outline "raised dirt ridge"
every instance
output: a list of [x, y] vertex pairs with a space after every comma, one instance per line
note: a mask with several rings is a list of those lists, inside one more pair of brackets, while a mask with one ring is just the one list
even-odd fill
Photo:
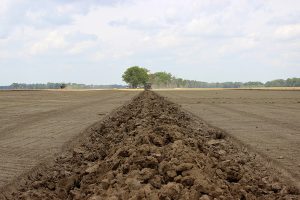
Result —
[[135, 91], [107, 90], [88, 90], [80, 91], [50, 90], [6, 91], [0, 90], [0, 184], [0, 188], [10, 183], [24, 173], [28, 172], [33, 168], [46, 160], [52, 159], [55, 154], [60, 153], [65, 144], [72, 140], [85, 131], [87, 127], [101, 120], [114, 110], [133, 98], [139, 92]]
[[245, 148], [236, 144], [221, 131], [210, 127], [181, 110], [179, 106], [150, 91], [145, 91], [107, 118], [88, 131], [87, 137], [76, 146], [68, 151], [64, 152], [51, 163], [36, 170], [24, 177], [17, 183], [8, 187], [0, 193], [0, 199], [87, 199], [91, 200], [102, 199], [198, 199], [202, 200], [213, 199], [300, 199], [299, 191], [294, 186], [289, 185], [268, 167], [261, 163]]

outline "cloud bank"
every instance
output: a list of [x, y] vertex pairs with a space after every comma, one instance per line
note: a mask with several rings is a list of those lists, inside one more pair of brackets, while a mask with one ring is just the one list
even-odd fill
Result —
[[251, 80], [264, 81], [277, 78], [300, 76], [300, 2], [296, 0], [279, 1], [275, 0], [260, 1], [246, 0], [237, 1], [231, 0], [220, 1], [214, 0], [161, 1], [155, 0], [148, 1], [126, 0], [101, 1], [91, 0], [84, 1], [58, 0], [33, 1], [25, 0], [1, 0], [0, 5], [0, 84], [9, 84], [13, 82], [33, 82], [62, 81], [101, 84], [122, 83], [121, 74], [128, 66], [135, 65], [144, 66], [154, 71], [168, 71], [177, 76], [185, 78], [206, 81], [247, 81]]

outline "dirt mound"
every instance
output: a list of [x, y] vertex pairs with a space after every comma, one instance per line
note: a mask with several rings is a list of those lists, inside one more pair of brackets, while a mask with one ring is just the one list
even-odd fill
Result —
[[98, 128], [91, 133], [85, 142], [71, 150], [63, 153], [55, 161], [41, 172], [29, 175], [21, 181], [18, 187], [2, 193], [2, 198], [13, 199], [87, 199], [91, 200], [104, 199], [198, 199], [204, 200], [215, 199], [300, 199], [296, 188], [284, 184], [279, 178], [275, 177], [246, 150], [235, 145], [231, 141], [223, 132], [209, 127], [204, 123], [194, 119], [188, 114], [182, 111], [180, 107], [149, 91], [142, 93], [130, 103], [101, 123]]

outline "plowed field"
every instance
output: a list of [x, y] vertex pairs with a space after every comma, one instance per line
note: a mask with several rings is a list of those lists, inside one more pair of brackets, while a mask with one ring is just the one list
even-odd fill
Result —
[[128, 91], [112, 91], [107, 90], [103, 91], [0, 91], [0, 187], [8, 183], [25, 171], [27, 171], [42, 161], [48, 159], [56, 153], [60, 151], [63, 145], [72, 138], [75, 137], [88, 126], [100, 120], [114, 109], [132, 98], [138, 92]]
[[288, 176], [300, 187], [300, 90], [295, 88], [291, 91], [282, 89], [280, 90], [181, 90], [159, 91], [158, 93], [179, 104], [186, 110], [194, 114], [212, 125], [223, 129], [236, 139], [240, 141], [244, 144], [264, 157], [270, 164], [275, 166]]
[[57, 156], [55, 160], [32, 171], [2, 192], [0, 198], [15, 199], [140, 199], [199, 199], [203, 200], [216, 199], [299, 199], [299, 191], [271, 166], [266, 166], [263, 161], [234, 140], [226, 133], [218, 129], [213, 128], [197, 118], [181, 109], [179, 105], [175, 104], [152, 92], [147, 91], [141, 93], [130, 102], [117, 110], [105, 119], [86, 130], [85, 136], [81, 138], [75, 146], [71, 146]]

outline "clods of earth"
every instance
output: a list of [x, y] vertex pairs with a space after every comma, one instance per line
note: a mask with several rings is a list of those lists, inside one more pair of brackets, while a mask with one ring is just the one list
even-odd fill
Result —
[[230, 199], [300, 199], [299, 191], [293, 186], [288, 184], [274, 174], [264, 164], [257, 161], [254, 154], [248, 152], [247, 149], [235, 144], [230, 137], [221, 131], [211, 127], [182, 110], [179, 106], [166, 100], [152, 91], [145, 91], [96, 126], [87, 137], [78, 145], [64, 152], [59, 156], [52, 163], [40, 170], [30, 173], [19, 181], [15, 186], [11, 186], [0, 194], [0, 199], [83, 199], [92, 200], [109, 199], [113, 200], [124, 199], [159, 199], [163, 200], [180, 199], [215, 200]]

